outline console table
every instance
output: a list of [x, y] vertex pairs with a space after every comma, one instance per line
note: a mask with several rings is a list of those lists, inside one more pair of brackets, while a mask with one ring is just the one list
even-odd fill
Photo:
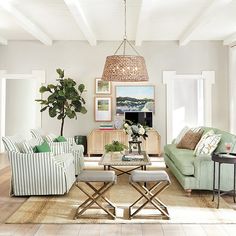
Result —
[[[95, 129], [91, 131], [91, 133], [87, 136], [88, 150], [88, 157], [92, 154], [104, 154], [105, 152], [104, 146], [110, 143], [114, 140], [118, 141], [128, 146], [128, 136], [122, 129], [106, 130]], [[142, 139], [141, 149], [146, 151], [147, 154], [156, 155], [160, 156], [161, 153], [160, 148], [160, 136], [158, 132], [154, 129], [150, 129], [147, 133], [148, 137], [146, 140]]]

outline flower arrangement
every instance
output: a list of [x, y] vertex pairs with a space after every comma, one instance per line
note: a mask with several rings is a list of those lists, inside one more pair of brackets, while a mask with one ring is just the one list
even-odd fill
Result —
[[138, 123], [136, 124], [135, 125], [132, 121], [126, 120], [123, 126], [124, 130], [125, 130], [126, 134], [130, 135], [133, 141], [137, 141], [139, 137], [143, 137], [145, 139], [148, 137], [147, 132], [147, 131], [146, 127], [145, 127]]

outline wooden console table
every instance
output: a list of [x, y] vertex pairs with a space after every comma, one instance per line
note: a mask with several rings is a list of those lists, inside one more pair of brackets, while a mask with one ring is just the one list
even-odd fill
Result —
[[[105, 151], [104, 148], [105, 145], [110, 143], [114, 140], [118, 141], [128, 146], [128, 135], [121, 129], [109, 130], [105, 130], [95, 129], [87, 136], [88, 148], [88, 157], [92, 154], [104, 154]], [[142, 143], [141, 148], [147, 152], [147, 154], [156, 155], [160, 156], [161, 153], [160, 148], [160, 136], [158, 132], [154, 129], [150, 129], [147, 133], [148, 137], [146, 140], [142, 139]]]

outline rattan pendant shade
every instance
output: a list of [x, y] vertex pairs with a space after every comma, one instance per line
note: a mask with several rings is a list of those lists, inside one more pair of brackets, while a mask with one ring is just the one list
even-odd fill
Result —
[[[124, 1], [125, 5], [125, 31], [124, 38], [120, 45], [116, 51], [113, 56], [107, 56], [103, 72], [102, 79], [103, 80], [109, 81], [126, 82], [133, 82], [148, 81], [148, 75], [145, 62], [144, 57], [140, 56], [139, 54], [132, 44], [127, 40], [126, 31], [126, 0]], [[133, 50], [137, 55], [126, 55], [126, 44], [128, 44]], [[123, 55], [116, 55], [116, 54], [123, 45]]]
[[130, 55], [114, 55], [106, 57], [106, 60], [102, 77], [103, 80], [112, 81], [129, 82], [138, 81], [136, 82], [143, 81], [148, 81], [148, 76], [144, 58], [142, 56]]

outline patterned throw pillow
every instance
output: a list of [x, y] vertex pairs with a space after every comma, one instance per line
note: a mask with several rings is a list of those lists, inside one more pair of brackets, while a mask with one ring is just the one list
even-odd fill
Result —
[[213, 130], [211, 130], [204, 134], [199, 142], [196, 147], [194, 153], [196, 156], [203, 155], [211, 155], [217, 147], [219, 142], [220, 142], [221, 138], [221, 134], [215, 134]]
[[184, 136], [181, 140], [176, 146], [178, 148], [194, 150], [195, 148], [202, 136], [203, 131], [201, 130], [197, 132], [193, 132], [192, 130], [189, 130]]

